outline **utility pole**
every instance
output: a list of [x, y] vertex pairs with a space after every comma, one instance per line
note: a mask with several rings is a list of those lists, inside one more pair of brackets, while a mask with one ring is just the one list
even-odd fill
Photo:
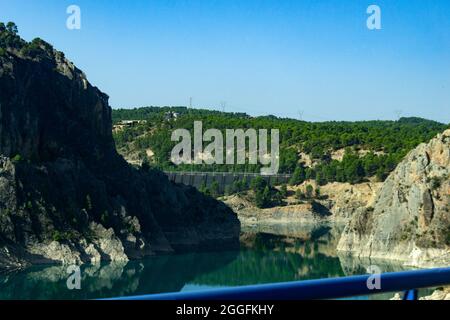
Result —
[[[193, 102], [193, 97], [190, 97], [189, 100], [189, 109], [191, 113]], [[191, 175], [193, 175], [193, 171], [194, 161], [191, 159], [190, 167], [191, 171]], [[194, 152], [194, 158], [193, 158], [194, 160], [196, 156]], [[191, 151], [192, 153], [192, 150]]]
[[223, 113], [225, 113], [226, 109], [227, 103], [226, 101], [223, 101], [219, 104], [221, 104], [221, 108]]

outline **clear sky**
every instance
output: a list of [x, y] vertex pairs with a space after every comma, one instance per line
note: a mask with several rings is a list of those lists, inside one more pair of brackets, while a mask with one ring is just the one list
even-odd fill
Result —
[[[188, 105], [189, 97], [193, 97], [193, 106], [220, 109], [221, 100], [227, 102], [226, 110], [245, 112], [254, 115], [272, 114], [298, 118], [301, 110], [306, 121], [337, 120], [395, 119], [401, 110], [403, 116], [420, 116], [450, 123], [450, 1], [446, 0], [160, 0], [0, 0], [0, 21], [16, 21], [21, 35], [27, 40], [40, 37], [53, 44], [86, 73], [91, 83], [110, 95], [110, 103], [114, 108], [153, 105]], [[81, 30], [67, 30], [66, 25], [66, 8], [74, 3], [81, 8]], [[382, 30], [370, 30], [366, 27], [367, 7], [374, 3], [381, 8]]]

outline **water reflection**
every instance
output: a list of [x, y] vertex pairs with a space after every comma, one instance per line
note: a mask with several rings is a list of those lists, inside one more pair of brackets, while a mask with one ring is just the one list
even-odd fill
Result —
[[[82, 290], [68, 291], [66, 284], [67, 277], [66, 268], [60, 266], [34, 267], [19, 273], [7, 275], [0, 275], [0, 299], [89, 299], [180, 291], [197, 290], [214, 287], [224, 287], [344, 276], [352, 274], [362, 274], [372, 262], [357, 260], [346, 257], [339, 257], [335, 250], [339, 233], [328, 226], [310, 227], [289, 225], [271, 230], [267, 227], [245, 229], [241, 238], [241, 250], [233, 252], [211, 252], [151, 257], [144, 260], [125, 263], [115, 263], [99, 265], [82, 266]], [[383, 271], [392, 271], [401, 270], [401, 266], [384, 262], [379, 265]]]
[[81, 268], [82, 279], [81, 284], [82, 290], [67, 290], [66, 282], [68, 275], [65, 268], [61, 266], [41, 267], [33, 267], [20, 273], [0, 276], [0, 299], [91, 299], [165, 292], [176, 292], [181, 290], [186, 284], [194, 279], [197, 275], [207, 273], [214, 269], [230, 263], [239, 252], [228, 252], [225, 254], [209, 253], [151, 257], [141, 261], [133, 261], [126, 263], [115, 263], [85, 266]]

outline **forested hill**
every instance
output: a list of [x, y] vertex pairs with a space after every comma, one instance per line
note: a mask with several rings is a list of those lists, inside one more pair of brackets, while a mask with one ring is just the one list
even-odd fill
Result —
[[438, 133], [444, 131], [448, 125], [420, 118], [402, 118], [398, 121], [324, 122], [308, 122], [271, 116], [252, 117], [244, 113], [230, 113], [181, 107], [145, 107], [147, 108], [113, 110], [114, 135], [119, 152], [132, 162], [139, 163], [145, 162], [165, 170], [223, 171], [258, 172], [260, 167], [253, 165], [214, 165], [189, 167], [189, 165], [174, 166], [170, 161], [170, 153], [175, 143], [170, 140], [173, 129], [183, 128], [193, 131], [193, 121], [202, 121], [204, 130], [215, 128], [222, 130], [243, 128], [266, 129], [280, 129], [280, 173], [294, 173], [295, 179], [299, 183], [306, 179], [315, 179], [321, 184], [335, 181], [356, 183], [372, 177], [382, 180], [391, 172], [407, 153], [421, 143], [428, 141]]

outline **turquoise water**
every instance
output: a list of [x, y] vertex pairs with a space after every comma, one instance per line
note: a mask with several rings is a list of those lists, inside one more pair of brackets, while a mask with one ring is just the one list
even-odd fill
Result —
[[[33, 267], [22, 272], [0, 276], [0, 299], [92, 299], [169, 292], [190, 291], [214, 288], [321, 278], [339, 277], [352, 274], [363, 274], [367, 266], [363, 262], [337, 256], [335, 249], [337, 238], [331, 229], [325, 226], [318, 228], [308, 228], [291, 226], [286, 227], [249, 229], [242, 233], [241, 241], [242, 245], [240, 251], [193, 253], [150, 257], [140, 261], [83, 266], [81, 270], [81, 290], [68, 290], [66, 283], [68, 276], [64, 267], [58, 266], [45, 266]], [[382, 271], [402, 270], [401, 266], [384, 263], [380, 265]]]

